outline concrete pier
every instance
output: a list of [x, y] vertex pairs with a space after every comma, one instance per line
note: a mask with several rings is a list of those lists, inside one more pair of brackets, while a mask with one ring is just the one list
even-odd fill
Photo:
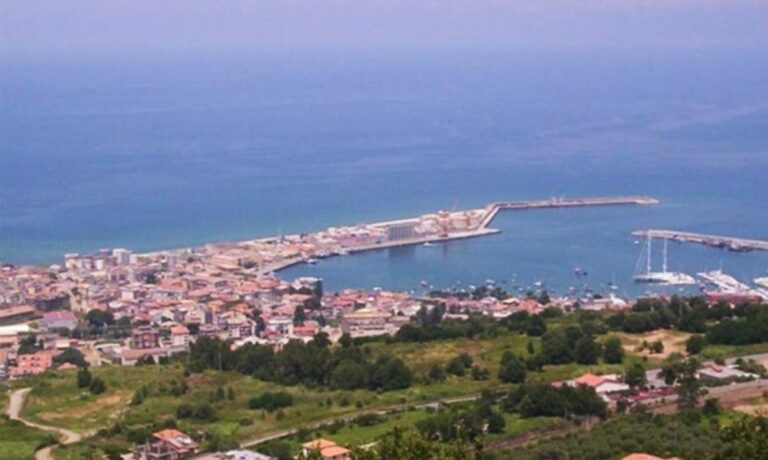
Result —
[[639, 237], [648, 237], [672, 240], [674, 241], [689, 242], [715, 247], [725, 248], [733, 251], [768, 250], [768, 241], [733, 237], [722, 236], [670, 230], [663, 230], [652, 229], [648, 230], [641, 230], [633, 232], [632, 235]]

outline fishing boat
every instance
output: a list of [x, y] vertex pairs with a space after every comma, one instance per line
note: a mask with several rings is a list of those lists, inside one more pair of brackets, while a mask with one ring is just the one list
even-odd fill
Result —
[[[635, 282], [652, 283], [657, 283], [665, 285], [691, 285], [696, 283], [696, 280], [691, 276], [681, 272], [672, 272], [667, 270], [667, 256], [668, 248], [667, 239], [664, 240], [663, 251], [663, 257], [662, 272], [656, 272], [652, 271], [652, 237], [648, 236], [646, 239], [645, 249], [641, 253], [636, 266], [634, 278]], [[643, 261], [645, 262], [644, 266], [645, 270], [642, 272]]]

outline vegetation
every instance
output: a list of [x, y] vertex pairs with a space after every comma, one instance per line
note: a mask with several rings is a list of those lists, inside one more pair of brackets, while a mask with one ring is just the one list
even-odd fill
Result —
[[320, 333], [307, 343], [296, 340], [289, 342], [280, 353], [274, 353], [271, 347], [254, 344], [249, 344], [232, 351], [227, 343], [216, 339], [200, 338], [191, 346], [188, 367], [191, 372], [200, 373], [207, 369], [232, 370], [264, 380], [287, 385], [329, 386], [349, 390], [366, 388], [372, 390], [390, 391], [407, 388], [411, 385], [413, 378], [411, 371], [400, 358], [387, 354], [381, 354], [374, 361], [367, 356], [358, 345], [350, 344], [332, 350], [326, 334]]
[[35, 451], [47, 445], [55, 444], [55, 438], [43, 431], [30, 428], [17, 421], [8, 420], [5, 416], [0, 419], [0, 460], [26, 460], [32, 458]]
[[532, 446], [498, 453], [491, 458], [499, 460], [513, 459], [519, 460], [560, 459], [576, 460], [599, 459], [617, 459], [634, 452], [643, 452], [666, 458], [675, 456], [687, 459], [704, 459], [719, 455], [723, 458], [761, 458], [759, 457], [726, 457], [726, 443], [720, 439], [719, 433], [715, 426], [709, 423], [691, 424], [676, 416], [665, 416], [643, 413], [618, 416], [605, 423], [600, 423], [590, 431], [584, 430], [563, 437], [542, 441]]

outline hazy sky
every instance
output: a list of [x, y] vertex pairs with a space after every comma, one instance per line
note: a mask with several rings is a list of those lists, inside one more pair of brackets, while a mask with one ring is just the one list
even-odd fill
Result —
[[146, 0], [0, 0], [0, 50], [18, 53], [56, 51], [197, 51], [244, 48], [262, 50], [293, 48], [367, 49], [477, 48], [482, 49], [619, 48], [768, 48], [768, 0], [486, 0]]

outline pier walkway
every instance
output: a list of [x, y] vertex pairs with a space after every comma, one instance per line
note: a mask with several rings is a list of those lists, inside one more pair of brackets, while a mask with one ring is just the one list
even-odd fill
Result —
[[493, 202], [487, 205], [485, 209], [486, 213], [482, 219], [480, 227], [484, 228], [488, 227], [500, 210], [521, 210], [547, 208], [576, 207], [597, 206], [626, 205], [655, 205], [661, 202], [654, 198], [646, 196], [618, 196], [616, 197], [571, 198], [554, 198], [541, 200], [519, 201]]
[[691, 242], [716, 247], [725, 248], [736, 251], [764, 250], [768, 251], [768, 241], [733, 237], [722, 236], [670, 230], [661, 230], [651, 229], [649, 230], [641, 230], [633, 232], [632, 235], [640, 237], [647, 237], [665, 239], [684, 242]]

